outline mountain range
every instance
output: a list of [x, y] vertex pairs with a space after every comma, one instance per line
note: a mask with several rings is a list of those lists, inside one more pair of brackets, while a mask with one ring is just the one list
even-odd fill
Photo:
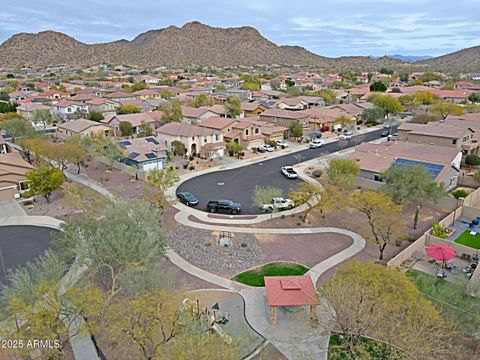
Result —
[[20, 33], [13, 36], [0, 45], [0, 67], [8, 69], [22, 67], [43, 67], [53, 64], [65, 64], [72, 67], [79, 66], [95, 65], [103, 63], [144, 66], [174, 66], [197, 65], [228, 66], [242, 65], [246, 66], [259, 65], [312, 66], [320, 68], [336, 70], [367, 70], [385, 67], [398, 69], [405, 67], [427, 67], [437, 70], [464, 71], [468, 70], [479, 71], [480, 63], [480, 46], [439, 57], [420, 61], [413, 64], [407, 63], [405, 58], [400, 60], [385, 56], [377, 59], [361, 56], [331, 58], [318, 55], [298, 46], [278, 46], [261, 35], [256, 29], [251, 27], [227, 28], [216, 28], [197, 22], [190, 22], [181, 27], [171, 26], [158, 30], [151, 30], [139, 35], [131, 41], [123, 40], [108, 43], [92, 44], [85, 44], [65, 34], [52, 31], [44, 31], [36, 34]]

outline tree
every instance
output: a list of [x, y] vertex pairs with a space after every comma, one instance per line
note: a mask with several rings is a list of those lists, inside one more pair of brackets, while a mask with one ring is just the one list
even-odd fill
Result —
[[273, 79], [271, 80], [270, 81], [270, 86], [272, 90], [276, 90], [275, 91], [280, 89], [280, 81], [277, 79]]
[[296, 97], [301, 95], [302, 94], [300, 89], [298, 87], [294, 86], [288, 86], [287, 89], [287, 95], [291, 97]]
[[91, 111], [90, 110], [88, 119], [94, 121], [99, 122], [104, 119], [103, 113], [95, 111]]
[[213, 103], [212, 99], [211, 99], [204, 93], [199, 93], [194, 99], [193, 103], [194, 107], [198, 108], [204, 106], [212, 105]]
[[0, 91], [0, 101], [7, 102], [11, 101], [10, 100], [8, 93], [3, 91]]
[[391, 69], [387, 69], [389, 68], [382, 67], [379, 71], [381, 74], [392, 75], [394, 74], [394, 71]]
[[370, 86], [370, 91], [375, 92], [386, 92], [387, 88], [387, 86], [381, 81], [380, 80], [373, 82]]
[[63, 155], [67, 162], [76, 166], [77, 166], [77, 174], [80, 174], [81, 168], [89, 158], [89, 154], [87, 150], [76, 144], [67, 142], [62, 144], [61, 148], [63, 149]]
[[[272, 186], [261, 186], [257, 185], [254, 187], [252, 199], [254, 206], [261, 208], [263, 205], [272, 203], [272, 199], [278, 197], [283, 197], [283, 191], [279, 188]], [[274, 212], [278, 211], [277, 207], [272, 207], [272, 212], [271, 210], [272, 218]]]
[[226, 144], [227, 148], [230, 154], [230, 156], [233, 156], [235, 154], [238, 158], [240, 155], [240, 154], [243, 150], [243, 146], [237, 142], [231, 141]]
[[415, 201], [418, 205], [427, 200], [436, 201], [445, 195], [445, 185], [442, 183], [437, 183], [428, 171], [423, 167], [419, 165], [396, 165], [391, 167], [381, 175], [385, 184], [381, 190], [386, 194], [397, 204], [403, 204]]
[[115, 160], [119, 160], [124, 157], [123, 151], [120, 146], [115, 140], [110, 137], [101, 135], [103, 136], [96, 137], [91, 145], [92, 152], [97, 155], [105, 157], [109, 162], [108, 166], [110, 170], [113, 168], [113, 164]]
[[136, 269], [142, 271], [148, 271], [153, 265], [165, 252], [165, 242], [162, 229], [159, 222], [160, 216], [159, 211], [142, 201], [131, 199], [127, 201], [116, 201], [109, 204], [101, 217], [95, 217], [88, 214], [82, 219], [77, 221], [68, 221], [66, 225], [62, 225], [63, 237], [69, 241], [75, 249], [79, 263], [88, 265], [92, 276], [99, 276], [105, 287], [109, 292], [108, 300], [112, 299], [122, 288], [119, 279], [124, 272], [130, 269]]
[[343, 130], [344, 129], [356, 121], [350, 116], [346, 115], [345, 115], [341, 115], [335, 119], [335, 122], [341, 125]]
[[167, 99], [171, 98], [175, 96], [176, 95], [171, 92], [167, 90], [162, 90], [160, 94], [161, 98], [163, 99]]
[[47, 125], [49, 125], [53, 122], [53, 118], [52, 113], [48, 110], [39, 110], [34, 112], [33, 121], [35, 122], [39, 122], [43, 124], [44, 130], [46, 129]]
[[23, 137], [32, 137], [36, 135], [36, 132], [31, 123], [25, 120], [21, 119], [13, 118], [15, 119], [6, 120], [0, 123], [0, 128], [2, 129], [13, 138], [11, 142], [14, 142], [16, 138]]
[[360, 168], [356, 161], [351, 159], [337, 158], [331, 160], [327, 169], [327, 173], [331, 184], [335, 184], [340, 190], [344, 192], [349, 190], [353, 188], [355, 183], [356, 178], [360, 172]]
[[463, 107], [459, 105], [452, 102], [441, 102], [430, 106], [429, 111], [442, 117], [443, 122], [449, 115], [453, 115], [457, 116], [461, 115], [465, 112], [464, 111]]
[[21, 114], [14, 112], [7, 112], [9, 113], [1, 114], [0, 117], [0, 123], [8, 120], [15, 119], [25, 120]]
[[428, 91], [416, 91], [414, 95], [415, 100], [420, 104], [425, 105], [430, 105], [434, 103], [438, 98], [437, 96]]
[[224, 84], [220, 83], [216, 85], [215, 88], [215, 92], [221, 92], [226, 90], [226, 88]]
[[183, 156], [186, 154], [186, 149], [185, 145], [181, 142], [177, 140], [175, 140], [171, 142], [171, 145], [173, 149], [174, 155]]
[[179, 102], [175, 101], [170, 101], [172, 102], [165, 103], [161, 105], [160, 104], [160, 109], [163, 113], [161, 117], [162, 122], [166, 123], [171, 122], [179, 122], [183, 119], [182, 108], [181, 110], [181, 105]]
[[229, 97], [225, 103], [225, 107], [227, 112], [227, 115], [232, 118], [238, 118], [242, 112], [241, 107], [241, 103], [240, 98], [236, 96], [231, 96], [233, 97]]
[[125, 121], [121, 121], [119, 125], [119, 128], [121, 136], [131, 136], [133, 133], [133, 128], [130, 122]]
[[362, 112], [361, 118], [364, 123], [367, 124], [377, 125], [379, 123], [384, 119], [385, 115], [385, 111], [381, 108], [377, 107], [375, 107], [368, 109], [364, 109]]
[[397, 222], [402, 210], [401, 205], [397, 205], [386, 195], [380, 192], [376, 192], [371, 190], [357, 191], [350, 195], [350, 206], [366, 216], [370, 230], [370, 236], [366, 237], [372, 241], [379, 247], [379, 260], [383, 260], [385, 247], [392, 241], [395, 236], [399, 236], [401, 232], [401, 225]]
[[[35, 339], [50, 340], [53, 346], [41, 349], [42, 358], [55, 359], [63, 358], [64, 349], [70, 339], [82, 332], [91, 331], [95, 328], [96, 323], [93, 319], [87, 323], [78, 321], [84, 317], [97, 318], [103, 302], [101, 291], [88, 284], [83, 287], [73, 284], [65, 290], [60, 287], [60, 279], [64, 276], [67, 266], [53, 251], [48, 251], [36, 261], [15, 270], [9, 277], [9, 284], [1, 290], [2, 307], [4, 312], [12, 322], [10, 328], [13, 332], [8, 335], [18, 339]], [[22, 354], [33, 357], [38, 357], [38, 348], [32, 346], [28, 347], [25, 342], [21, 350]]]
[[480, 158], [478, 155], [472, 154], [470, 154], [466, 156], [465, 161], [466, 164], [472, 166], [476, 166], [480, 165]]
[[289, 128], [290, 136], [291, 136], [295, 139], [301, 138], [303, 135], [303, 127], [301, 123], [297, 120], [290, 123]]
[[394, 115], [399, 112], [404, 111], [404, 107], [403, 107], [398, 99], [392, 96], [388, 95], [382, 95], [380, 96], [375, 96], [373, 100], [374, 105], [384, 110], [387, 117], [388, 119], [389, 115]]
[[16, 112], [16, 106], [13, 104], [8, 103], [6, 102], [0, 101], [0, 113], [11, 113]]
[[119, 107], [118, 107], [116, 112], [117, 112], [118, 115], [127, 114], [141, 113], [141, 109], [137, 106], [133, 105], [123, 105]]
[[149, 201], [151, 205], [160, 210], [161, 213], [163, 213], [164, 207], [168, 204], [166, 197], [166, 191], [176, 183], [180, 178], [173, 169], [153, 169], [147, 173], [146, 180], [149, 184], [155, 188], [156, 192], [155, 194], [145, 194], [145, 198]]
[[140, 137], [144, 137], [153, 136], [154, 135], [152, 127], [147, 123], [146, 122], [142, 122], [139, 126], [138, 128], [138, 132], [137, 137], [142, 138]]
[[52, 192], [60, 188], [64, 181], [64, 176], [63, 171], [56, 168], [52, 168], [47, 166], [42, 166], [37, 169], [29, 171], [26, 175], [27, 180], [29, 183], [29, 190], [33, 195], [42, 196], [46, 199], [49, 203]]
[[312, 211], [319, 210], [320, 214], [325, 214], [333, 209], [339, 207], [343, 200], [341, 195], [335, 187], [327, 184], [324, 186], [309, 182], [303, 182], [289, 192], [289, 197], [295, 204], [296, 207], [306, 203], [306, 209], [303, 214], [302, 221], [306, 222], [308, 216]]
[[127, 93], [131, 93], [141, 90], [148, 88], [145, 82], [137, 82], [130, 86], [126, 85], [123, 85], [122, 88], [123, 92]]
[[45, 155], [49, 145], [44, 139], [40, 138], [24, 138], [26, 139], [21, 139], [20, 144], [24, 150], [25, 155], [29, 163], [32, 163], [31, 155], [33, 154], [35, 157], [35, 161], [38, 166], [40, 162], [41, 157]]
[[328, 280], [320, 289], [320, 295], [325, 298], [331, 308], [324, 320], [326, 328], [342, 333], [340, 337], [342, 348], [346, 350], [351, 359], [364, 359], [361, 355], [365, 353], [363, 338], [372, 338], [389, 345], [391, 351], [395, 353], [391, 358], [398, 358], [411, 360], [418, 359], [463, 359], [465, 351], [452, 333], [457, 333], [455, 327], [445, 321], [433, 306], [432, 302], [424, 298], [405, 274], [392, 267], [385, 267], [379, 264], [354, 262], [343, 265], [339, 268], [334, 277]]
[[316, 91], [315, 90], [314, 95], [315, 95], [322, 98], [324, 101], [326, 106], [327, 105], [332, 105], [336, 103], [336, 96], [335, 92], [329, 89], [321, 89]]
[[480, 102], [480, 94], [478, 93], [472, 93], [468, 96], [468, 100], [473, 103], [475, 103]]

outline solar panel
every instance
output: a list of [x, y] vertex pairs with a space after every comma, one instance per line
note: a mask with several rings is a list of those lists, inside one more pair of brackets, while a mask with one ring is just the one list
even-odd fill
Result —
[[132, 142], [128, 141], [124, 140], [126, 141], [122, 141], [121, 140], [120, 145], [128, 146], [126, 145], [131, 145], [131, 143]]
[[156, 157], [156, 155], [152, 153], [146, 153], [145, 156], [149, 159], [155, 159]]
[[392, 166], [402, 166], [415, 165], [423, 167], [431, 176], [435, 179], [443, 169], [444, 165], [437, 164], [418, 161], [400, 158], [399, 158], [394, 161], [394, 162]]
[[134, 152], [130, 153], [127, 157], [133, 159], [134, 159], [140, 155], [139, 153]]
[[154, 138], [146, 138], [146, 141], [152, 143], [156, 145], [159, 145], [159, 142]]

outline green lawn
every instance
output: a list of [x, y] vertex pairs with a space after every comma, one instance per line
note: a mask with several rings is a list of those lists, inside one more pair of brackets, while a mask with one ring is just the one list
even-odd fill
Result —
[[438, 310], [445, 315], [447, 319], [458, 326], [460, 330], [476, 338], [480, 338], [480, 300], [472, 297], [466, 294], [465, 289], [468, 280], [465, 277], [465, 286], [454, 284], [416, 270], [410, 270], [406, 273], [422, 294], [431, 301]]
[[470, 234], [470, 230], [466, 230], [453, 242], [460, 244], [476, 249], [480, 249], [480, 233], [477, 233], [477, 235], [472, 235]]
[[285, 276], [304, 275], [309, 269], [302, 265], [293, 263], [281, 262], [276, 262], [264, 265], [251, 270], [246, 271], [235, 276], [233, 280], [247, 285], [260, 287], [264, 286], [264, 276]]

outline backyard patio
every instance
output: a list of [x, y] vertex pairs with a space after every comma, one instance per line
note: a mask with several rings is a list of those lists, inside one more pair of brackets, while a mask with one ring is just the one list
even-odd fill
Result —
[[453, 224], [449, 229], [454, 229], [453, 233], [446, 239], [452, 241], [456, 243], [464, 245], [476, 249], [480, 249], [480, 216], [473, 219], [462, 216], [457, 220]]

